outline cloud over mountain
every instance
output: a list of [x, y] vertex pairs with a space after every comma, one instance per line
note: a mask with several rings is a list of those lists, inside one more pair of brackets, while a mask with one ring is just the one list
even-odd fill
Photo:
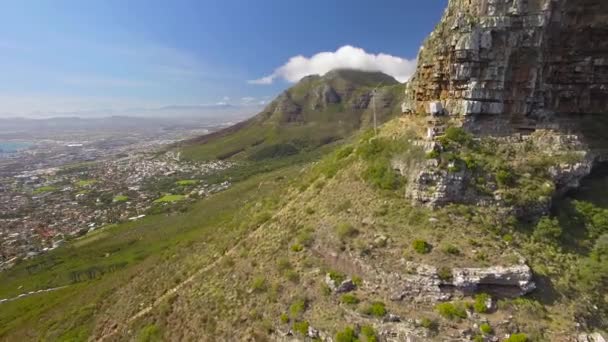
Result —
[[309, 75], [316, 74], [322, 75], [334, 69], [345, 68], [367, 71], [380, 71], [392, 76], [400, 82], [406, 82], [415, 70], [416, 65], [416, 61], [402, 58], [382, 53], [376, 54], [368, 53], [363, 49], [347, 45], [338, 49], [334, 52], [321, 52], [316, 54], [309, 58], [301, 55], [290, 58], [288, 62], [275, 70], [272, 74], [255, 80], [247, 81], [251, 84], [259, 84], [263, 85], [272, 84], [275, 80], [280, 78], [293, 83], [298, 81], [304, 77]]

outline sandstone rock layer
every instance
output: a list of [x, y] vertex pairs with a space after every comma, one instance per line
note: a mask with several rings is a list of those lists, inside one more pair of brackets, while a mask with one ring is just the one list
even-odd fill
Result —
[[608, 113], [608, 0], [450, 0], [442, 20], [420, 50], [417, 71], [408, 86], [406, 108], [418, 113], [436, 114], [438, 108], [451, 115], [478, 116], [486, 114], [498, 116], [516, 128], [532, 125], [553, 114]]

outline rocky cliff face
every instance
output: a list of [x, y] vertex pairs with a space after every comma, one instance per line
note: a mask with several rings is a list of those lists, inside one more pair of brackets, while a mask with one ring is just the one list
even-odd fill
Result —
[[459, 115], [467, 117], [466, 121], [492, 114], [492, 127], [512, 131], [524, 128], [533, 128], [545, 118], [557, 114], [608, 113], [608, 8], [607, 0], [450, 0], [442, 20], [420, 50], [418, 68], [408, 88], [405, 109], [418, 113]]

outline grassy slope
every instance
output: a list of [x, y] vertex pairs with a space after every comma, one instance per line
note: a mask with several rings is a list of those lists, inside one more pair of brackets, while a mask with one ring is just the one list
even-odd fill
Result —
[[[525, 299], [500, 301], [498, 312], [483, 315], [500, 334], [506, 333], [498, 324], [511, 314], [519, 329], [540, 340], [558, 340], [574, 329], [574, 318], [583, 302], [572, 287], [576, 268], [589, 251], [578, 252], [560, 249], [555, 241], [533, 241], [531, 229], [501, 220], [502, 214], [488, 208], [454, 205], [433, 211], [410, 206], [402, 197], [403, 185], [372, 181], [378, 174], [368, 175], [370, 160], [363, 158], [360, 151], [368, 140], [364, 139], [353, 149], [341, 149], [305, 171], [276, 161], [274, 174], [263, 169], [251, 171], [262, 174], [238, 184], [234, 188], [198, 203], [185, 215], [148, 217], [143, 221], [115, 227], [111, 234], [100, 232], [43, 258], [59, 258], [62, 262], [35, 275], [36, 283], [53, 286], [67, 283], [66, 274], [82, 267], [120, 261], [128, 263], [126, 267], [94, 281], [83, 283], [58, 291], [3, 305], [0, 314], [0, 339], [42, 339], [66, 340], [70, 337], [102, 336], [118, 322], [124, 322], [195, 271], [216, 261], [215, 267], [195, 276], [194, 280], [113, 337], [122, 340], [158, 336], [178, 340], [267, 339], [274, 329], [286, 331], [296, 323], [307, 322], [331, 335], [349, 325], [370, 324], [380, 328], [379, 320], [362, 312], [374, 301], [384, 302], [389, 312], [411, 319], [428, 318], [436, 324], [442, 335], [430, 335], [429, 339], [440, 339], [472, 325], [468, 320], [446, 320], [430, 305], [389, 301], [389, 288], [375, 286], [379, 278], [375, 270], [407, 272], [402, 263], [406, 260], [450, 267], [469, 266], [509, 265], [517, 262], [517, 253], [524, 253], [537, 273], [545, 277], [539, 279], [540, 291]], [[328, 294], [323, 286], [325, 273], [332, 270], [362, 278], [363, 284], [354, 294], [361, 303], [341, 304], [339, 296]], [[17, 293], [16, 288], [30, 279], [22, 265], [1, 277], [0, 293]], [[400, 148], [407, 146], [400, 135], [409, 130], [408, 123], [395, 119], [384, 127], [381, 133]], [[434, 246], [429, 254], [420, 254], [413, 251], [412, 242], [418, 238]], [[376, 242], [380, 234], [388, 238], [386, 244]], [[383, 191], [370, 183], [392, 186]], [[458, 250], [457, 254], [446, 252], [449, 245]], [[355, 258], [372, 267], [363, 267]]]
[[[267, 195], [281, 190], [284, 185], [298, 170], [297, 166], [265, 174], [243, 181], [228, 190], [196, 203], [186, 214], [166, 216], [160, 215], [147, 217], [140, 221], [113, 226], [94, 233], [34, 260], [19, 265], [7, 272], [0, 274], [0, 298], [6, 298], [21, 293], [45, 288], [70, 285], [63, 290], [35, 295], [29, 298], [3, 304], [0, 313], [0, 340], [26, 338], [60, 339], [72, 334], [88, 336], [96, 318], [92, 315], [110, 303], [129, 302], [126, 298], [148, 300], [161, 293], [172, 284], [229, 247], [246, 231], [255, 228], [256, 215], [266, 204], [261, 202]], [[147, 280], [146, 287], [131, 297], [121, 297], [120, 292], [123, 285], [141, 277]], [[107, 272], [90, 280], [85, 273], [94, 267]], [[80, 283], [72, 285], [71, 274], [76, 271], [85, 271]], [[126, 311], [137, 309], [136, 304], [132, 308], [122, 307]], [[254, 205], [260, 203], [260, 208], [250, 209]], [[181, 260], [176, 264], [172, 263], [173, 258]], [[109, 265], [121, 265], [110, 270]], [[172, 265], [170, 269], [165, 268], [168, 264]]]
[[[530, 229], [502, 220], [503, 213], [492, 209], [461, 205], [454, 205], [432, 211], [410, 206], [401, 196], [401, 188], [386, 190], [375, 189], [364, 177], [368, 163], [361, 160], [357, 153], [342, 150], [330, 156], [301, 176], [297, 184], [288, 191], [268, 222], [255, 231], [237, 251], [232, 251], [218, 264], [163, 304], [134, 323], [131, 338], [152, 326], [166, 338], [205, 340], [227, 338], [265, 340], [274, 329], [286, 331], [304, 321], [331, 334], [349, 325], [372, 325], [382, 327], [377, 319], [364, 313], [371, 302], [384, 302], [388, 311], [408, 319], [430, 319], [442, 333], [427, 338], [440, 340], [449, 335], [458, 336], [459, 330], [471, 327], [473, 323], [467, 320], [449, 320], [441, 317], [432, 305], [416, 304], [389, 301], [390, 289], [377, 283], [379, 276], [375, 271], [404, 272], [403, 259], [446, 267], [512, 265], [517, 263], [519, 253], [524, 253], [536, 271], [544, 275], [542, 264], [552, 267], [556, 262], [573, 268], [586, 256], [556, 249], [553, 242], [533, 241]], [[540, 290], [525, 299], [499, 301], [499, 311], [482, 315], [501, 336], [507, 332], [499, 323], [509, 316], [514, 316], [512, 321], [533, 340], [559, 340], [574, 329], [576, 307], [584, 302], [574, 295], [577, 290], [567, 286], [558, 286], [539, 278]], [[360, 302], [355, 304], [340, 304], [340, 296], [328, 294], [324, 286], [325, 273], [332, 270], [362, 278], [363, 284], [354, 294]], [[425, 240], [434, 247], [429, 254], [416, 254], [411, 243], [417, 239]], [[397, 120], [385, 126], [383, 131], [391, 136], [405, 130]], [[570, 273], [549, 273], [554, 282], [572, 281]], [[380, 234], [389, 238], [386, 244], [376, 242]], [[131, 283], [132, 292], [136, 293], [139, 285]], [[344, 226], [352, 227], [352, 233], [344, 233]], [[354, 259], [360, 259], [370, 267], [364, 267]], [[293, 305], [303, 301], [305, 305], [299, 309]], [[448, 252], [448, 245], [459, 252]], [[472, 298], [464, 298], [464, 302], [472, 302]]]

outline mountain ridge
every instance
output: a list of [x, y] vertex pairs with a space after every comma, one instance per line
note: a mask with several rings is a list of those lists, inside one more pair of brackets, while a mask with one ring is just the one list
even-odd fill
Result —
[[186, 141], [179, 144], [186, 158], [196, 159], [217, 158], [222, 159], [248, 155], [266, 147], [294, 145], [297, 150], [310, 150], [329, 143], [346, 138], [352, 133], [362, 128], [368, 127], [372, 124], [371, 91], [377, 87], [376, 107], [378, 123], [384, 122], [389, 118], [399, 114], [402, 97], [403, 86], [392, 77], [380, 72], [370, 72], [347, 69], [338, 69], [329, 72], [323, 76], [313, 75], [305, 77], [297, 83], [280, 94], [259, 113], [251, 118], [220, 131]]

